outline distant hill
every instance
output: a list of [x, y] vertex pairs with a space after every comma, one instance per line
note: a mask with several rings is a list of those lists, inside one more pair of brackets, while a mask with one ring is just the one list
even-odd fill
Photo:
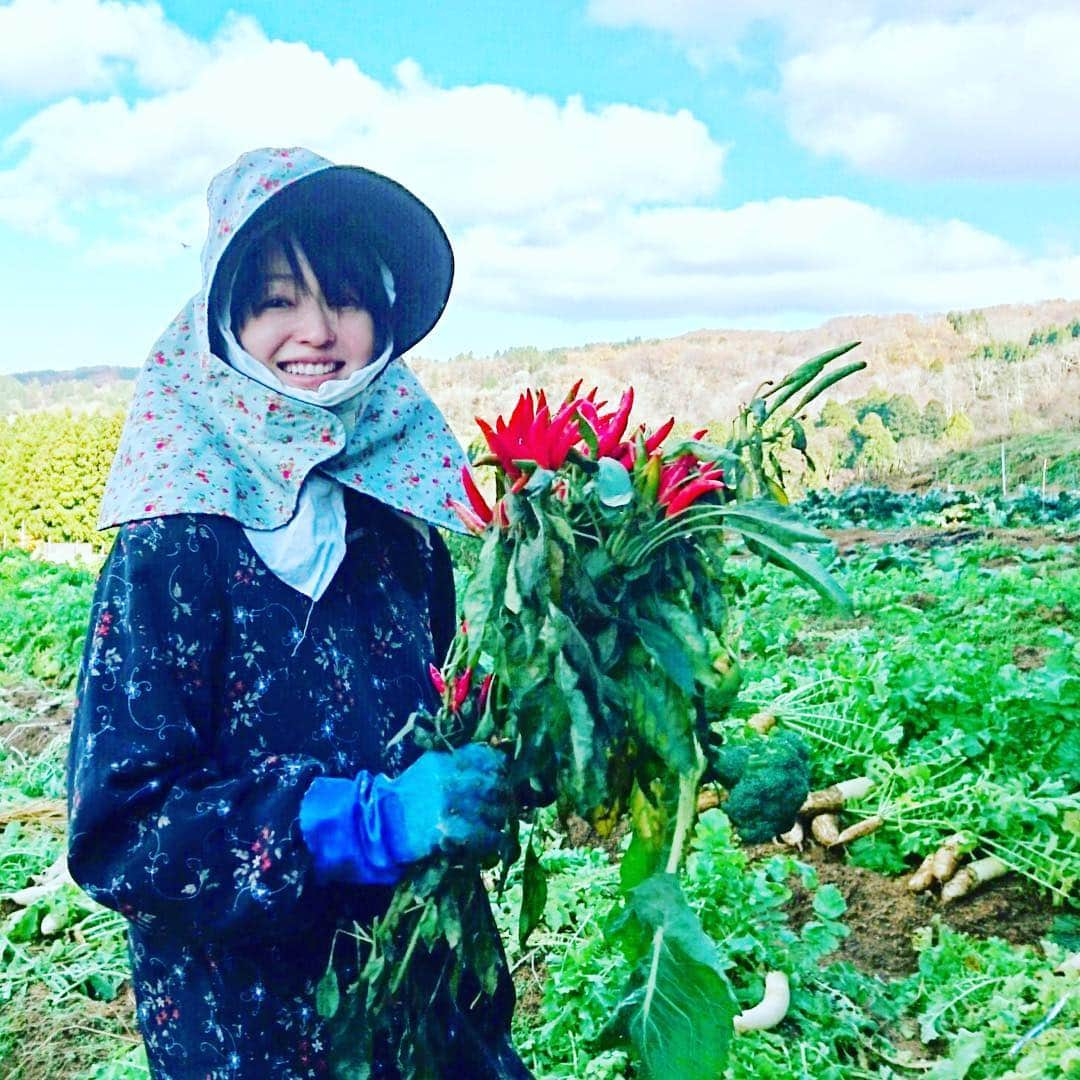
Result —
[[95, 366], [63, 370], [51, 369], [0, 376], [0, 417], [9, 417], [23, 413], [71, 410], [76, 413], [113, 411], [125, 408], [130, 399], [138, 369], [114, 366]]
[[41, 371], [13, 373], [10, 377], [24, 385], [36, 383], [43, 386], [67, 382], [88, 382], [95, 386], [100, 386], [115, 382], [133, 382], [140, 368], [102, 365], [64, 370], [47, 369]]
[[867, 360], [866, 370], [840, 384], [826, 398], [844, 401], [875, 391], [911, 395], [920, 407], [937, 399], [949, 414], [962, 410], [971, 418], [980, 437], [1052, 427], [1064, 429], [1080, 427], [1080, 301], [1054, 300], [932, 315], [844, 316], [810, 329], [790, 331], [698, 330], [678, 337], [543, 350], [527, 347], [506, 350], [491, 357], [462, 356], [446, 363], [410, 357], [410, 362], [461, 438], [471, 441], [478, 433], [472, 418], [506, 414], [525, 386], [542, 387], [560, 396], [580, 377], [610, 399], [631, 383], [636, 391], [635, 416], [657, 425], [671, 414], [695, 426], [728, 421], [763, 381], [780, 377], [801, 362], [847, 341], [862, 341], [850, 358]]
[[[560, 396], [580, 377], [610, 399], [631, 383], [636, 391], [635, 417], [656, 424], [673, 415], [693, 426], [724, 423], [764, 380], [777, 378], [804, 360], [850, 340], [863, 342], [851, 357], [867, 360], [867, 370], [837, 386], [833, 398], [843, 402], [877, 390], [910, 395], [921, 408], [934, 399], [949, 413], [963, 411], [973, 422], [978, 439], [1035, 430], [1080, 428], [1080, 301], [1055, 300], [932, 315], [844, 316], [810, 329], [790, 331], [702, 329], [673, 338], [590, 344], [546, 350], [525, 346], [486, 356], [463, 355], [448, 361], [432, 361], [415, 352], [408, 358], [462, 441], [469, 442], [478, 434], [473, 417], [506, 414], [524, 387], [543, 387]], [[127, 407], [138, 368], [103, 366], [0, 375], [0, 416], [42, 410], [102, 411]]]

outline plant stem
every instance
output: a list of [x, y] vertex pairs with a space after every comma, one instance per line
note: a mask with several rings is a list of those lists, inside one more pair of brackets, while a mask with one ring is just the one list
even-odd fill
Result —
[[396, 995], [401, 982], [407, 971], [414, 951], [418, 941], [423, 921], [423, 910], [417, 919], [407, 947], [405, 953], [390, 985], [390, 997]]
[[679, 783], [679, 799], [674, 833], [665, 871], [669, 874], [675, 874], [681, 865], [683, 848], [696, 815], [696, 808], [698, 784], [703, 771], [699, 753], [699, 760], [694, 770], [690, 773], [680, 774]]

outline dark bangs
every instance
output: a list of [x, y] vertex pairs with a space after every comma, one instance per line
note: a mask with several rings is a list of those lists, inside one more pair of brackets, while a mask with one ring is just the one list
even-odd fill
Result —
[[327, 301], [333, 307], [355, 305], [366, 309], [372, 315], [375, 331], [375, 356], [380, 355], [386, 346], [390, 329], [390, 308], [380, 268], [368, 240], [355, 218], [347, 215], [320, 213], [317, 208], [305, 207], [275, 222], [251, 241], [243, 255], [234, 279], [230, 308], [231, 327], [237, 336], [268, 293], [270, 268], [275, 255], [280, 252], [286, 260], [298, 288], [305, 290], [302, 271], [295, 250], [299, 248], [309, 263]]

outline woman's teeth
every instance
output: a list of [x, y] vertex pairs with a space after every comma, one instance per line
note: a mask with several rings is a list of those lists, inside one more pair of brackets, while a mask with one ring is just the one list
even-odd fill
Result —
[[283, 371], [290, 374], [310, 376], [329, 374], [334, 372], [339, 368], [339, 363], [335, 361], [326, 361], [324, 362], [288, 362], [280, 365]]

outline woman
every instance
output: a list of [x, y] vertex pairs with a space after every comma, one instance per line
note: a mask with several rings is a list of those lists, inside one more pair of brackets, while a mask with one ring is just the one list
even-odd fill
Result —
[[[333, 164], [303, 149], [247, 153], [212, 182], [203, 287], [156, 344], [141, 375], [103, 502], [102, 525], [122, 525], [99, 581], [80, 678], [69, 762], [69, 865], [88, 894], [128, 917], [138, 1016], [154, 1077], [304, 1077], [326, 1075], [335, 1052], [314, 998], [330, 956], [344, 986], [354, 974], [357, 955], [349, 934], [385, 909], [392, 886], [413, 863], [440, 850], [482, 855], [496, 847], [507, 809], [499, 755], [485, 747], [420, 755], [395, 736], [414, 710], [434, 705], [426, 668], [444, 657], [455, 625], [452, 571], [446, 549], [432, 525], [459, 528], [446, 500], [455, 497], [464, 454], [412, 373], [393, 360], [429, 332], [444, 307], [453, 271], [449, 243], [433, 214], [406, 190], [377, 173]], [[433, 1005], [446, 1030], [445, 1076], [529, 1076], [507, 1041], [513, 990], [505, 976], [490, 996], [463, 980], [456, 998], [440, 983]], [[371, 1074], [394, 1077], [409, 1048], [376, 1045]]]

